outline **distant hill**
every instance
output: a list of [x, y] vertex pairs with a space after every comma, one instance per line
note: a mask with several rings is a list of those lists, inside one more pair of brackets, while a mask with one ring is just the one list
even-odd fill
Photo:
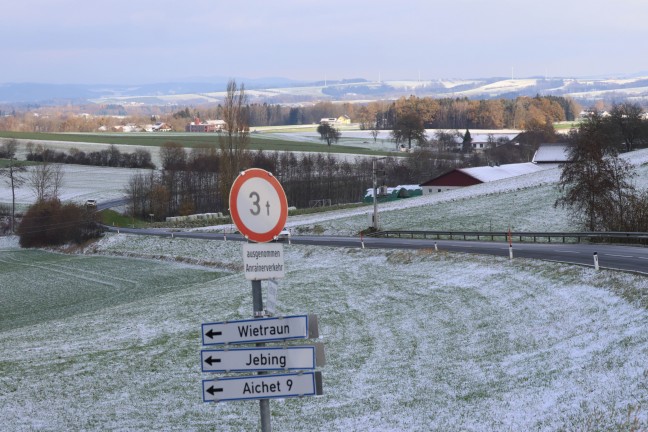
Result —
[[[242, 79], [237, 81], [245, 84], [250, 103], [306, 103], [324, 100], [358, 102], [363, 101], [393, 99], [403, 96], [415, 95], [421, 97], [465, 97], [473, 99], [506, 98], [541, 95], [570, 96], [581, 102], [604, 100], [616, 101], [629, 99], [638, 102], [648, 101], [648, 75], [614, 78], [552, 78], [536, 77], [512, 79], [495, 77], [491, 78], [385, 81], [369, 81], [361, 78], [333, 81], [307, 83], [284, 78]], [[203, 78], [181, 82], [172, 82], [136, 85], [64, 85], [33, 83], [12, 83], [0, 84], [0, 104], [29, 104], [56, 105], [64, 103], [138, 104], [159, 105], [190, 105], [219, 103], [223, 100], [227, 79], [219, 78]]]

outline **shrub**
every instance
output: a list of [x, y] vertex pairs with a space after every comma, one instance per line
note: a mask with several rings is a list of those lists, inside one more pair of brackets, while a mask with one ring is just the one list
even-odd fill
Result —
[[100, 236], [102, 231], [101, 227], [97, 222], [97, 213], [75, 204], [63, 204], [57, 199], [38, 202], [30, 207], [24, 216], [17, 230], [21, 247], [33, 247], [54, 246], [72, 242], [79, 243]]

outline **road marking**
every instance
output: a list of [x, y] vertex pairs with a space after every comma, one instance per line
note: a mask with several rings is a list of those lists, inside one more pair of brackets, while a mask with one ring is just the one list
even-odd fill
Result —
[[648, 260], [648, 257], [635, 257], [639, 259]]
[[569, 253], [580, 254], [581, 252], [576, 251], [560, 250], [554, 250], [554, 252]]
[[604, 254], [607, 256], [619, 257], [630, 258], [635, 258], [632, 256], [623, 255], [609, 254]]

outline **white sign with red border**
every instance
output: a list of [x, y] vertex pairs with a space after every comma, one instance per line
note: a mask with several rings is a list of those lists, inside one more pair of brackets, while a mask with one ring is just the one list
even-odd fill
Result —
[[230, 191], [229, 204], [232, 220], [241, 233], [249, 240], [259, 243], [269, 242], [276, 238], [284, 227], [287, 219], [288, 211], [287, 199], [284, 191], [280, 183], [270, 172], [257, 168], [253, 168], [242, 172], [235, 180]]

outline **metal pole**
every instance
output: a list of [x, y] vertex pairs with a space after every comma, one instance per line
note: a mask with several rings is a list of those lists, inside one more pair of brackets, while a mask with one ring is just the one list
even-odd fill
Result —
[[376, 159], [372, 159], [372, 168], [373, 190], [373, 226], [374, 230], [378, 231], [377, 212], [377, 187], [376, 164]]
[[[253, 311], [254, 318], [263, 318], [263, 303], [261, 281], [259, 280], [253, 280], [252, 283]], [[272, 428], [271, 426], [270, 405], [269, 399], [261, 399], [259, 402], [260, 406], [261, 424], [261, 428], [262, 432], [271, 432]], [[265, 346], [265, 343], [257, 343], [256, 346]], [[263, 372], [259, 372], [259, 376], [263, 374]]]

